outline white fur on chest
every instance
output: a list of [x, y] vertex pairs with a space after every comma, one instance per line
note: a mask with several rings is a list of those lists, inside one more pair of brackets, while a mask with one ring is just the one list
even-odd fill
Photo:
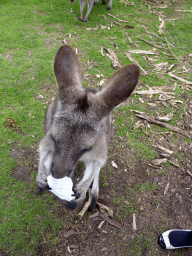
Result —
[[50, 174], [47, 178], [47, 180], [48, 184], [51, 189], [50, 191], [60, 198], [60, 199], [70, 201], [76, 198], [76, 197], [71, 195], [75, 193], [72, 190], [73, 184], [72, 179], [66, 176], [65, 177], [60, 179], [56, 179], [51, 175]]

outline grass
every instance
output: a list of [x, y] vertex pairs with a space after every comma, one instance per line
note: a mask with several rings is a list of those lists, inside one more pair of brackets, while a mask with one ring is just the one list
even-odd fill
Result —
[[[39, 142], [43, 135], [43, 120], [47, 104], [56, 93], [57, 88], [52, 68], [55, 53], [64, 38], [74, 48], [78, 48], [80, 61], [83, 67], [84, 74], [89, 73], [94, 83], [94, 88], [98, 87], [99, 80], [94, 76], [99, 73], [103, 74], [106, 79], [114, 73], [109, 58], [101, 56], [100, 47], [110, 47], [115, 51], [121, 64], [125, 65], [131, 63], [124, 55], [125, 51], [132, 47], [129, 43], [128, 37], [137, 42], [139, 49], [151, 49], [150, 46], [138, 40], [137, 36], [140, 35], [148, 41], [149, 37], [145, 32], [144, 28], [140, 26], [134, 20], [140, 21], [155, 33], [159, 24], [158, 17], [149, 13], [147, 5], [137, 0], [134, 6], [125, 9], [123, 4], [116, 1], [111, 12], [120, 18], [127, 20], [129, 25], [135, 29], [120, 29], [117, 25], [109, 30], [100, 28], [96, 31], [89, 31], [85, 29], [96, 27], [100, 24], [110, 26], [112, 20], [106, 14], [105, 6], [96, 5], [90, 14], [88, 23], [81, 23], [75, 18], [79, 16], [79, 4], [73, 4], [68, 1], [58, 0], [36, 1], [28, 0], [1, 0], [0, 7], [1, 11], [0, 24], [0, 67], [1, 71], [0, 78], [0, 159], [1, 167], [0, 174], [1, 196], [0, 207], [0, 231], [1, 235], [0, 244], [0, 251], [13, 255], [18, 255], [22, 251], [29, 255], [35, 253], [40, 243], [43, 239], [53, 247], [58, 242], [57, 237], [61, 224], [65, 226], [65, 216], [59, 217], [53, 210], [58, 208], [53, 195], [46, 193], [41, 197], [35, 195], [36, 188], [35, 184], [36, 170], [30, 168], [30, 177], [28, 183], [11, 177], [11, 174], [15, 167], [24, 163], [24, 156], [14, 159], [10, 156], [13, 149], [26, 151], [32, 147], [36, 149]], [[156, 114], [155, 110], [150, 109], [146, 102], [142, 104], [139, 100], [139, 96], [134, 95], [129, 105], [123, 105], [114, 112], [115, 121], [114, 125], [116, 129], [115, 138], [123, 137], [126, 145], [132, 148], [134, 155], [143, 162], [155, 158], [155, 154], [148, 141], [147, 135], [138, 130], [133, 130], [134, 124], [137, 120], [129, 109], [136, 109], [140, 111], [146, 111], [150, 114]], [[176, 48], [172, 48], [177, 57], [186, 56], [191, 53], [191, 18], [190, 13], [184, 13], [184, 19], [173, 20], [166, 23], [166, 29], [164, 35], [170, 43], [174, 43]], [[130, 197], [131, 192], [127, 189], [127, 196], [114, 199], [113, 203], [118, 206], [117, 216], [121, 219], [136, 211], [137, 205]], [[141, 82], [150, 86], [161, 86], [165, 84], [168, 78], [152, 72], [152, 75], [140, 77]], [[155, 191], [155, 185], [146, 182], [138, 184], [134, 193], [138, 191]], [[138, 255], [140, 243], [135, 237], [129, 251], [130, 255]], [[141, 56], [133, 56], [149, 74], [152, 69]], [[183, 110], [184, 103], [179, 109], [174, 109], [174, 118], [170, 123], [174, 125]], [[4, 125], [8, 117], [18, 125], [18, 131]], [[164, 12], [171, 17], [175, 14], [174, 7], [170, 5]], [[158, 61], [168, 61], [171, 65], [174, 61], [163, 55], [159, 55]], [[175, 91], [177, 100], [181, 93], [181, 87], [179, 81]], [[96, 64], [89, 70], [88, 60]], [[169, 106], [163, 114], [171, 112], [173, 107]], [[186, 10], [191, 7], [190, 1], [186, 1]], [[129, 200], [130, 205], [123, 205], [123, 200]], [[145, 246], [149, 247], [150, 241], [146, 237]], [[190, 80], [190, 73], [185, 73], [185, 78]], [[102, 187], [108, 186], [105, 178]], [[190, 92], [186, 92], [186, 97], [191, 98]], [[87, 81], [83, 82], [85, 86], [91, 85]], [[152, 127], [150, 131], [160, 129]], [[103, 15], [107, 16], [108, 21], [104, 19]], [[114, 47], [114, 43], [118, 45], [118, 49]], [[37, 98], [40, 94], [44, 98]], [[183, 155], [178, 160], [182, 161]], [[165, 173], [164, 168], [160, 173]], [[71, 33], [71, 37], [65, 36]]]

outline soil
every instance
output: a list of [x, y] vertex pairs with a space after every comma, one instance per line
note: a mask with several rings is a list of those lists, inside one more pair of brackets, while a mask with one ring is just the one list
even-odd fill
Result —
[[[54, 213], [67, 225], [61, 229], [58, 234], [59, 242], [55, 248], [51, 248], [46, 244], [42, 240], [35, 255], [93, 255], [153, 255], [178, 255], [178, 250], [166, 251], [159, 246], [157, 240], [159, 235], [164, 231], [170, 229], [192, 229], [192, 214], [191, 203], [192, 199], [191, 192], [192, 177], [186, 172], [191, 170], [191, 149], [184, 140], [183, 137], [178, 136], [178, 140], [176, 141], [172, 150], [178, 148], [183, 155], [183, 161], [178, 163], [183, 165], [179, 168], [173, 165], [163, 168], [153, 168], [148, 161], [142, 161], [134, 156], [132, 150], [126, 146], [126, 144], [120, 139], [118, 147], [113, 143], [111, 143], [109, 154], [109, 158], [105, 166], [101, 171], [100, 180], [100, 190], [99, 201], [111, 208], [114, 213], [113, 219], [123, 227], [119, 229], [110, 224], [105, 222], [99, 230], [98, 226], [103, 220], [101, 217], [89, 218], [93, 212], [87, 212], [81, 221], [77, 217], [78, 210], [69, 210], [66, 215], [66, 209], [61, 199], [54, 197], [59, 206]], [[24, 151], [13, 150], [12, 155], [13, 158], [20, 158], [27, 164], [23, 165], [19, 165], [12, 171], [11, 175], [17, 179], [27, 182], [31, 182], [31, 172], [37, 170], [38, 160], [38, 152], [34, 147]], [[192, 255], [191, 248], [179, 250], [179, 255]], [[80, 172], [82, 176], [83, 165], [78, 165], [75, 178], [79, 177]], [[136, 213], [136, 230], [133, 230], [133, 213]], [[153, 184], [155, 187], [150, 186], [139, 189], [138, 184]], [[163, 135], [165, 148], [168, 141], [168, 135]], [[113, 167], [111, 158], [115, 162], [118, 168]], [[152, 135], [153, 145], [158, 143]], [[158, 159], [160, 152], [154, 147]], [[176, 161], [173, 156], [171, 161]], [[167, 192], [164, 191], [168, 185]]]

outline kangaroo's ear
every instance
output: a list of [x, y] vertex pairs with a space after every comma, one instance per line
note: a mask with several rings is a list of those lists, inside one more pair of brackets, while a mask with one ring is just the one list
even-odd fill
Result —
[[68, 45], [65, 45], [60, 47], [56, 54], [54, 64], [54, 70], [59, 89], [64, 89], [70, 87], [70, 86], [81, 87], [82, 74], [79, 62], [78, 63], [77, 57], [75, 53]]
[[126, 100], [130, 95], [133, 91], [136, 86], [139, 79], [139, 75], [140, 71], [138, 66], [134, 64], [132, 64], [124, 67], [118, 71], [111, 77], [107, 80], [104, 87], [101, 92], [100, 92], [95, 95], [94, 110], [95, 113], [98, 118], [101, 118], [106, 115], [122, 102]]

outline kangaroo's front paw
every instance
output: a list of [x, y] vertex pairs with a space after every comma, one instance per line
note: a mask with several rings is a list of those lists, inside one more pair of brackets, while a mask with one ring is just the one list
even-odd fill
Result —
[[74, 209], [78, 206], [79, 206], [84, 202], [86, 195], [86, 193], [82, 193], [82, 194], [77, 196], [76, 199], [74, 199], [71, 201], [64, 200], [64, 205], [70, 209]]
[[38, 175], [36, 179], [37, 186], [41, 189], [45, 189], [49, 187], [47, 181], [47, 176], [45, 175]]

